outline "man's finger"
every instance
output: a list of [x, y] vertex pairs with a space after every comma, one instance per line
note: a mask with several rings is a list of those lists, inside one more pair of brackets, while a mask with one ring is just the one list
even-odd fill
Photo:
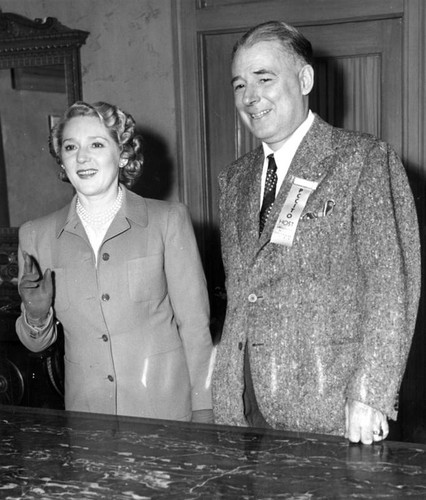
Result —
[[372, 444], [374, 436], [371, 428], [364, 428], [362, 429], [361, 430], [361, 442], [368, 445]]
[[374, 420], [373, 431], [373, 438], [374, 442], [382, 441], [388, 436], [389, 432], [389, 425], [387, 419], [383, 414], [383, 413], [377, 410], [374, 410], [374, 417], [373, 422]]
[[350, 442], [357, 443], [361, 440], [361, 431], [359, 427], [360, 426], [355, 426], [350, 424], [349, 422], [349, 427], [347, 433], [347, 438]]
[[374, 430], [373, 433], [373, 441], [376, 442], [380, 441], [384, 439], [383, 432], [380, 430]]

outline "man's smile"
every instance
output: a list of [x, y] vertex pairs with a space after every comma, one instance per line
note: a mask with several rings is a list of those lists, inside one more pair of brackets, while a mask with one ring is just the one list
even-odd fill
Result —
[[272, 110], [269, 109], [267, 110], [265, 110], [258, 113], [250, 113], [250, 117], [255, 120], [261, 118], [267, 114]]

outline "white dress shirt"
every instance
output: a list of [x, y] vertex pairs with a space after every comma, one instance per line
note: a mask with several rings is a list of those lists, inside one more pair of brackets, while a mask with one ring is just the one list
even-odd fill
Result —
[[308, 115], [304, 122], [289, 136], [281, 148], [274, 152], [266, 143], [262, 143], [265, 158], [263, 168], [261, 182], [261, 187], [260, 206], [262, 205], [265, 181], [268, 164], [268, 155], [273, 154], [277, 167], [277, 179], [276, 194], [277, 194], [287, 173], [292, 160], [301, 142], [311, 126], [314, 120], [314, 115], [310, 109]]

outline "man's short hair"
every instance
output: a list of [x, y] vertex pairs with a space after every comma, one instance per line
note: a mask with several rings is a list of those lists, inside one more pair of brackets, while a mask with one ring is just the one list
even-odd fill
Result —
[[243, 47], [249, 47], [259, 42], [268, 41], [277, 41], [281, 43], [284, 49], [305, 64], [313, 65], [313, 55], [312, 46], [309, 40], [305, 38], [303, 34], [294, 27], [281, 21], [268, 21], [252, 28], [243, 35], [236, 43], [233, 48], [232, 55], [232, 61], [238, 50]]

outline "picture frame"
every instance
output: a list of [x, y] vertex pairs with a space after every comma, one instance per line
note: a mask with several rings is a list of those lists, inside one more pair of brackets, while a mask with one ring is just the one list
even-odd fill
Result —
[[48, 118], [49, 133], [50, 133], [55, 125], [59, 122], [61, 117], [58, 115], [50, 115], [49, 113]]

